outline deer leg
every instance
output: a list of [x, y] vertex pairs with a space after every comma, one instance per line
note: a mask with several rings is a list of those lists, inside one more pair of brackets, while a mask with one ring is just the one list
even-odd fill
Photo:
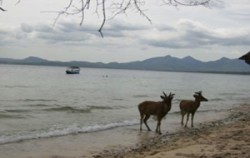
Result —
[[149, 119], [150, 115], [146, 115], [146, 117], [144, 119], [144, 123], [146, 126], [148, 130], [148, 131], [152, 131], [151, 130], [147, 124], [147, 120]]
[[141, 114], [140, 123], [140, 131], [142, 131], [142, 125], [144, 116], [145, 115], [141, 113], [140, 116]]
[[161, 134], [161, 129], [160, 128], [161, 124], [161, 120], [159, 118], [157, 125], [157, 127], [156, 132], [160, 134]]
[[183, 123], [184, 117], [186, 113], [185, 111], [181, 111], [182, 118], [181, 121], [181, 123], [182, 126], [185, 124]]
[[194, 113], [192, 113], [191, 118], [191, 127], [193, 127], [193, 125]]
[[157, 134], [158, 132], [158, 127], [159, 129], [158, 125], [158, 121], [157, 120], [156, 130], [155, 130]]
[[189, 118], [189, 113], [187, 113], [187, 117], [185, 127], [186, 129], [187, 125]]
[[160, 130], [161, 122], [161, 118], [158, 117], [157, 120], [158, 118], [156, 129], [156, 133], [162, 134], [161, 133], [161, 128]]

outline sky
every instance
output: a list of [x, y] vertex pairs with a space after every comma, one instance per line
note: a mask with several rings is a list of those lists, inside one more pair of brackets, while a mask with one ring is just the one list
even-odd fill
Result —
[[[70, 0], [22, 0], [17, 4], [18, 0], [4, 0], [0, 5], [8, 11], [0, 13], [0, 58], [9, 58], [22, 59], [31, 56], [39, 57], [50, 60], [66, 61], [70, 61], [74, 60], [79, 61], [102, 62], [106, 63], [111, 62], [125, 62], [143, 60], [150, 58], [169, 55], [180, 58], [191, 56], [202, 61], [213, 61], [225, 57], [232, 59], [237, 58], [250, 51], [250, 0], [212, 0], [209, 7], [198, 6], [194, 7], [188, 7], [180, 6], [176, 7], [163, 4], [163, 0], [145, 0], [145, 4], [141, 6], [145, 14], [151, 19], [151, 23], [134, 9], [127, 10], [126, 14], [120, 14], [112, 19], [112, 7], [106, 4], [107, 16], [107, 20], [104, 26], [103, 31], [104, 38], [101, 37], [98, 31], [102, 21], [102, 15], [95, 12], [96, 8], [94, 3], [90, 5], [90, 9], [85, 14], [85, 19], [80, 27], [81, 17], [80, 15], [69, 16], [62, 16], [55, 22], [57, 15], [57, 11], [63, 10], [68, 4]], [[79, 6], [78, 0], [73, 5]]]

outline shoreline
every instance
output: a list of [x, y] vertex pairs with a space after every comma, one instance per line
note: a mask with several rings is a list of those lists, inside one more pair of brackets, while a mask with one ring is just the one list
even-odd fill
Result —
[[194, 128], [183, 128], [176, 133], [172, 134], [166, 134], [160, 137], [151, 139], [150, 142], [142, 144], [139, 148], [130, 149], [124, 152], [110, 151], [104, 151], [94, 156], [94, 158], [160, 158], [164, 158], [168, 157], [173, 158], [219, 158], [230, 157], [239, 158], [237, 157], [246, 158], [250, 157], [249, 149], [250, 151], [250, 113], [249, 104], [244, 104], [237, 107], [233, 108], [229, 110], [229, 116], [221, 120], [214, 121], [210, 121], [203, 123], [198, 127]]
[[[162, 123], [163, 134], [158, 136], [154, 131], [148, 132], [145, 128], [140, 133], [139, 129], [139, 125], [126, 126], [104, 131], [80, 134], [51, 138], [30, 140], [16, 143], [12, 143], [0, 145], [1, 158], [72, 158], [141, 158], [148, 157], [153, 158], [174, 157], [178, 158], [185, 157], [212, 157], [217, 154], [223, 154], [223, 152], [216, 150], [220, 148], [228, 149], [233, 148], [232, 146], [228, 147], [228, 141], [232, 142], [227, 136], [225, 140], [223, 135], [225, 131], [231, 132], [230, 129], [235, 129], [236, 131], [232, 131], [237, 133], [238, 130], [241, 135], [242, 133], [242, 138], [236, 138], [242, 140], [240, 146], [246, 146], [250, 151], [250, 143], [244, 145], [244, 140], [250, 141], [250, 114], [249, 104], [244, 104], [230, 109], [224, 112], [220, 113], [222, 119], [216, 119], [208, 121], [197, 119], [202, 116], [197, 116], [195, 120], [195, 128], [185, 128], [181, 126], [179, 120], [174, 124]], [[150, 121], [149, 125], [153, 130], [155, 126], [155, 121]], [[245, 147], [244, 150], [239, 157], [244, 157]], [[232, 154], [233, 152], [229, 151], [224, 154]], [[212, 135], [210, 140], [205, 137]], [[226, 157], [229, 155], [225, 155], [221, 157]], [[233, 143], [237, 143], [232, 139]], [[168, 117], [165, 121], [168, 122]], [[216, 141], [222, 141], [222, 143]]]

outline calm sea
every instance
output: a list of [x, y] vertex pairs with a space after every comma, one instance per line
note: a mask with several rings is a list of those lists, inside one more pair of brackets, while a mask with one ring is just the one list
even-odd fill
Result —
[[191, 73], [169, 72], [123, 70], [82, 68], [80, 75], [66, 75], [64, 67], [31, 66], [9, 65], [0, 65], [0, 144], [35, 139], [39, 139], [73, 134], [94, 132], [104, 130], [111, 130], [117, 127], [135, 125], [139, 123], [139, 116], [137, 104], [145, 100], [152, 100], [159, 101], [163, 91], [167, 93], [171, 92], [176, 94], [174, 99], [172, 108], [167, 117], [167, 122], [172, 123], [180, 123], [179, 105], [180, 99], [193, 99], [193, 92], [202, 90], [203, 94], [210, 102], [202, 103], [197, 113], [200, 119], [206, 117], [206, 119], [218, 117], [219, 113], [239, 104], [250, 101], [250, 75], [244, 75], [215, 74], [201, 73]]

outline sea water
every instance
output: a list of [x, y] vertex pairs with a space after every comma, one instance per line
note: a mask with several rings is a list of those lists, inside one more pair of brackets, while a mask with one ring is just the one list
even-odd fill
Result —
[[213, 119], [219, 116], [220, 112], [227, 110], [242, 103], [249, 103], [250, 97], [250, 75], [195, 73], [173, 72], [148, 71], [130, 70], [81, 68], [80, 74], [76, 75], [69, 75], [65, 74], [65, 67], [35, 66], [9, 65], [0, 65], [0, 144], [3, 144], [34, 139], [40, 139], [74, 134], [95, 132], [105, 130], [111, 130], [115, 128], [139, 124], [139, 113], [137, 107], [140, 102], [147, 100], [159, 101], [163, 91], [166, 93], [175, 93], [171, 110], [167, 116], [167, 123], [172, 124], [180, 123], [179, 103], [181, 99], [193, 99], [194, 92], [200, 91], [209, 101], [203, 102], [197, 112], [199, 119]]

